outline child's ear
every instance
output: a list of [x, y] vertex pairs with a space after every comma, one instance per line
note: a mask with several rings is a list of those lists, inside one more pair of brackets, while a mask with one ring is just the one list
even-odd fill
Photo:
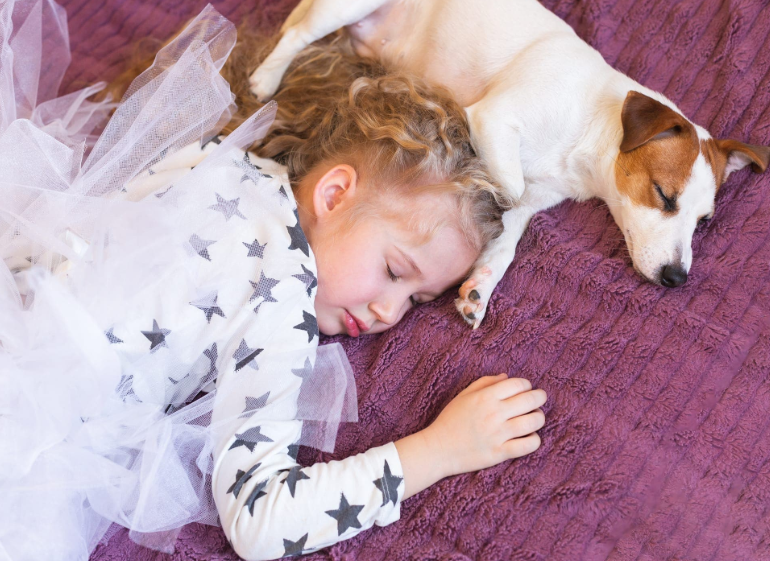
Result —
[[329, 170], [319, 179], [314, 188], [313, 197], [313, 205], [316, 218], [321, 220], [338, 210], [351, 200], [355, 193], [357, 181], [357, 174], [354, 168], [346, 164], [339, 164]]

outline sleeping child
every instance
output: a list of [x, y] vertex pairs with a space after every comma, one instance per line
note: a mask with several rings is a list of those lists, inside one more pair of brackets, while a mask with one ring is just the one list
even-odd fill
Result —
[[[358, 59], [336, 44], [310, 48], [295, 62], [274, 102], [253, 112], [243, 101], [225, 136], [215, 134], [233, 115], [231, 90], [218, 72], [232, 49], [234, 28], [209, 7], [159, 53], [153, 65], [134, 82], [80, 166], [89, 118], [107, 106], [73, 100], [69, 118], [40, 111], [8, 122], [0, 134], [8, 174], [0, 184], [7, 202], [0, 231], [5, 266], [0, 327], [0, 366], [4, 376], [0, 444], [14, 456], [3, 462], [3, 511], [14, 515], [0, 514], [0, 540], [10, 558], [86, 559], [113, 521], [131, 529], [134, 540], [169, 551], [181, 525], [194, 521], [213, 523], [216, 515], [235, 551], [245, 559], [270, 559], [307, 553], [399, 519], [400, 502], [445, 477], [484, 468], [537, 450], [546, 393], [505, 374], [481, 377], [458, 394], [425, 430], [346, 459], [303, 467], [296, 462], [300, 444], [332, 451], [338, 423], [356, 419], [355, 383], [340, 345], [318, 345], [320, 335], [379, 333], [396, 325], [409, 310], [462, 282], [485, 245], [499, 233], [505, 200], [473, 152], [462, 110], [447, 94]], [[242, 53], [252, 50], [245, 40], [224, 74], [248, 76]], [[34, 171], [16, 162], [39, 161]]]

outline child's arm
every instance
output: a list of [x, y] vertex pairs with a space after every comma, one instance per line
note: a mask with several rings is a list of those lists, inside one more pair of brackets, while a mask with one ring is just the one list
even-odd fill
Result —
[[[297, 443], [303, 430], [300, 420], [268, 421], [253, 418], [247, 420], [220, 444], [213, 475], [212, 488], [223, 528], [235, 551], [245, 560], [272, 559], [315, 550], [352, 537], [375, 524], [386, 526], [400, 517], [400, 502], [404, 491], [403, 476], [398, 452], [392, 442], [341, 461], [333, 461], [302, 468], [296, 463]], [[282, 378], [290, 383], [282, 389], [274, 384], [269, 399], [285, 399], [296, 393], [299, 379], [289, 373]], [[267, 379], [278, 377], [279, 372], [268, 373], [269, 361], [263, 360], [259, 366]]]
[[[502, 376], [480, 378], [458, 395], [428, 428], [403, 439], [346, 459], [300, 468], [296, 462], [296, 442], [302, 430], [300, 421], [261, 423], [258, 431], [253, 430], [257, 422], [248, 421], [229, 441], [230, 450], [221, 454], [215, 473], [214, 491], [223, 527], [237, 553], [245, 559], [271, 559], [322, 548], [352, 537], [375, 524], [386, 525], [399, 519], [401, 501], [446, 476], [484, 468], [534, 451], [540, 445], [535, 431], [542, 427], [545, 418], [538, 407], [546, 401], [543, 390], [530, 390], [529, 381]], [[252, 452], [245, 445], [257, 440]]]

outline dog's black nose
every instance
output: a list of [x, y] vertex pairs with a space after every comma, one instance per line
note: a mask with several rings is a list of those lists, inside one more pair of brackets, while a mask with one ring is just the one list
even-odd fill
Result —
[[688, 276], [686, 271], [680, 265], [665, 265], [661, 272], [661, 284], [667, 287], [677, 287], [683, 285], [687, 280]]

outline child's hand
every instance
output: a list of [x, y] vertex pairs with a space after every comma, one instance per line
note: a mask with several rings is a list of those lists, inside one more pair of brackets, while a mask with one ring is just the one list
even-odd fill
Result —
[[545, 418], [540, 408], [546, 401], [548, 395], [541, 389], [532, 390], [529, 380], [518, 378], [507, 378], [506, 373], [496, 376], [486, 376], [475, 381], [453, 399], [430, 426], [424, 430], [426, 440], [435, 445], [434, 450], [438, 453], [445, 476], [474, 471], [495, 465], [503, 461], [532, 453], [539, 448], [541, 441], [535, 432], [544, 426]]
[[401, 439], [395, 443], [403, 468], [405, 486], [404, 499], [424, 489], [444, 477], [481, 469], [534, 452], [540, 445], [540, 438], [535, 432], [544, 426], [544, 414], [539, 408], [548, 398], [542, 389], [532, 390], [529, 381], [501, 374], [497, 376], [486, 376], [475, 381], [453, 399], [430, 426], [423, 430]]

